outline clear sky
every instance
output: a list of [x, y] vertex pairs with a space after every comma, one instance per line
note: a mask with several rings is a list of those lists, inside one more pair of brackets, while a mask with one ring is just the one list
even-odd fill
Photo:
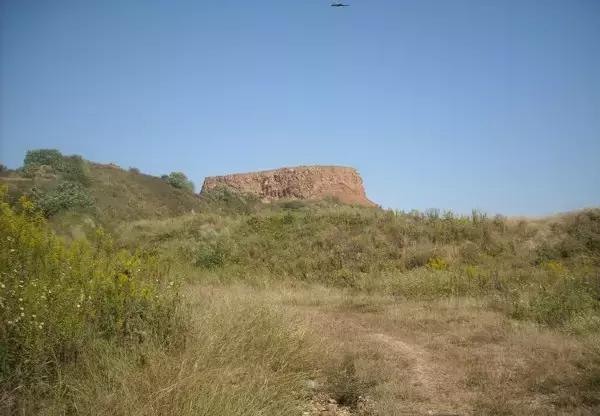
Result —
[[600, 0], [348, 0], [352, 7], [335, 9], [325, 0], [203, 1], [157, 0], [0, 0], [0, 161], [10, 167], [19, 167], [28, 148], [55, 148], [96, 161], [111, 162], [157, 175], [181, 169], [200, 187], [204, 176], [305, 164], [332, 164], [358, 167], [370, 198], [386, 207], [404, 209], [437, 207], [467, 213], [474, 207], [493, 213], [536, 215], [600, 205]]

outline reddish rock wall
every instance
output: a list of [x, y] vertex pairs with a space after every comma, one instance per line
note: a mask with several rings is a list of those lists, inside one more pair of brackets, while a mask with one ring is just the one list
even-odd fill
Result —
[[327, 166], [300, 166], [302, 167], [286, 168], [256, 172], [221, 176], [207, 177], [203, 183], [202, 192], [221, 186], [227, 186], [237, 191], [256, 195], [265, 201], [272, 201], [282, 199], [296, 199], [315, 200], [327, 197], [334, 197], [345, 203], [372, 206], [376, 205], [366, 197], [361, 177], [355, 169], [347, 167]]

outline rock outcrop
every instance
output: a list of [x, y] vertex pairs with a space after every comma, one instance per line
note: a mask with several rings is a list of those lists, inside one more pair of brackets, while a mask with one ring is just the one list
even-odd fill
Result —
[[349, 167], [327, 166], [299, 166], [301, 167], [285, 168], [265, 171], [209, 177], [205, 179], [201, 193], [224, 185], [235, 191], [255, 195], [267, 202], [283, 199], [317, 200], [329, 197], [333, 197], [344, 203], [368, 206], [376, 206], [366, 196], [361, 177], [355, 169]]

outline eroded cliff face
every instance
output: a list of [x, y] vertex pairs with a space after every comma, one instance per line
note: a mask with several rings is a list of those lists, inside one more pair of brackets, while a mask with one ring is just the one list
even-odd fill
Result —
[[366, 196], [361, 177], [355, 169], [348, 167], [326, 166], [300, 166], [302, 167], [284, 168], [265, 171], [209, 177], [205, 179], [201, 192], [205, 192], [220, 186], [226, 186], [236, 191], [255, 195], [266, 202], [284, 199], [316, 200], [328, 197], [334, 197], [345, 203], [369, 206], [376, 206]]

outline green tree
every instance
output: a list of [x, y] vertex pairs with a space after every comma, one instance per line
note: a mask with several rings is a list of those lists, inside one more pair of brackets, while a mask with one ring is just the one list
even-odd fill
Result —
[[33, 177], [41, 172], [40, 168], [43, 166], [49, 166], [55, 173], [60, 173], [65, 180], [74, 182], [78, 182], [84, 185], [89, 185], [89, 178], [87, 162], [79, 155], [66, 156], [62, 155], [60, 151], [56, 149], [38, 149], [27, 151], [24, 161], [23, 170], [27, 176]]
[[174, 187], [192, 192], [194, 191], [194, 186], [193, 182], [189, 180], [185, 174], [181, 172], [172, 172], [168, 175], [163, 177], [170, 185]]
[[59, 171], [63, 170], [63, 156], [59, 150], [55, 149], [37, 149], [27, 151], [24, 161], [24, 168], [27, 169], [33, 167], [44, 165], [50, 166], [56, 170]]
[[94, 201], [84, 187], [79, 182], [63, 181], [54, 189], [48, 192], [44, 192], [34, 187], [31, 191], [31, 198], [36, 205], [41, 209], [45, 216], [49, 217], [61, 211], [77, 208], [88, 208], [94, 206]]

